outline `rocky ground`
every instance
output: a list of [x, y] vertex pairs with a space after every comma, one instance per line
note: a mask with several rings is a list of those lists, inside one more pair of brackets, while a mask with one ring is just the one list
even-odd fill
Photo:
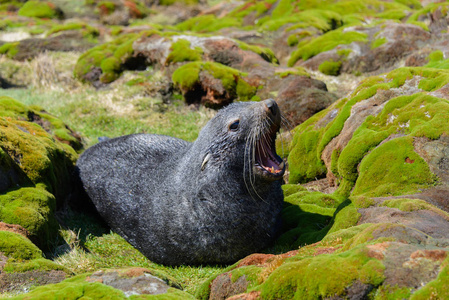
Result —
[[[0, 294], [7, 299], [61, 298], [166, 299], [449, 299], [449, 262], [449, 1], [408, 0], [384, 1], [329, 0], [313, 1], [278, 0], [254, 1], [149, 0], [73, 1], [56, 0], [52, 1], [0, 1]], [[153, 264], [105, 226], [83, 202], [74, 174], [74, 165], [80, 153], [102, 136], [115, 136], [139, 132], [163, 133], [194, 141], [199, 130], [218, 108], [235, 101], [256, 101], [274, 97], [288, 121], [277, 146], [289, 166], [284, 188], [283, 231], [273, 247], [249, 256], [230, 266], [183, 266], [175, 269]]]

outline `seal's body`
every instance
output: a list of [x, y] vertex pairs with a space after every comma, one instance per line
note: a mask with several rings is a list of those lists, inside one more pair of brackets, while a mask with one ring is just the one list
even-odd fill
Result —
[[192, 143], [166, 136], [143, 134], [124, 136], [102, 142], [84, 151], [77, 164], [84, 187], [100, 214], [111, 227], [152, 261], [168, 265], [218, 263], [228, 263], [233, 262], [270, 244], [275, 237], [279, 226], [283, 197], [280, 180], [284, 172], [284, 163], [276, 154], [274, 146], [275, 137], [280, 125], [280, 112], [273, 99], [260, 102], [235, 103], [222, 110], [202, 129], [197, 140]]

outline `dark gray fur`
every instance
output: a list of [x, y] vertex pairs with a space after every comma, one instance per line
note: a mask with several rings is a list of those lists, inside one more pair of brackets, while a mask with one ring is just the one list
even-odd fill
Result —
[[[250, 151], [247, 144], [248, 135], [258, 132], [266, 132], [269, 115], [264, 102], [233, 103], [221, 111], [202, 129], [197, 140], [192, 143], [168, 136], [141, 134], [125, 136], [105, 141], [86, 150], [77, 162], [84, 187], [100, 214], [111, 227], [152, 261], [169, 265], [219, 263], [230, 263], [269, 245], [275, 237], [279, 226], [283, 197], [280, 180], [256, 175], [248, 171], [248, 161], [244, 155]], [[229, 131], [229, 125], [236, 119], [240, 119], [239, 131]], [[203, 165], [204, 158], [208, 155], [210, 159]]]

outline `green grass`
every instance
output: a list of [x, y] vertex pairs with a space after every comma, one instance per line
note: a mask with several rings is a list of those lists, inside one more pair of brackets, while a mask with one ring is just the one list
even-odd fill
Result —
[[150, 261], [121, 237], [118, 234], [111, 232], [93, 218], [82, 213], [70, 211], [65, 220], [67, 227], [59, 231], [64, 240], [70, 247], [70, 251], [62, 254], [53, 254], [53, 258], [54, 262], [66, 268], [75, 275], [98, 270], [104, 268], [141, 267], [150, 269], [155, 275], [165, 280], [171, 284], [182, 288], [186, 292], [193, 294], [198, 286], [209, 277], [219, 274], [224, 270], [225, 266], [186, 266], [170, 267], [157, 264]]
[[[81, 133], [85, 140], [87, 146], [95, 144], [98, 137], [104, 136], [115, 137], [127, 134], [140, 133], [149, 133], [169, 135], [191, 141], [195, 140], [200, 130], [214, 113], [207, 109], [191, 110], [178, 99], [171, 105], [164, 107], [163, 103], [154, 98], [139, 96], [139, 87], [128, 87], [118, 90], [95, 91], [94, 88], [83, 86], [83, 90], [78, 93], [67, 93], [63, 91], [51, 91], [31, 89], [0, 89], [0, 96], [9, 96], [28, 105], [37, 105], [43, 107], [50, 113], [62, 119], [75, 131]], [[135, 96], [135, 110], [129, 111], [128, 98]]]

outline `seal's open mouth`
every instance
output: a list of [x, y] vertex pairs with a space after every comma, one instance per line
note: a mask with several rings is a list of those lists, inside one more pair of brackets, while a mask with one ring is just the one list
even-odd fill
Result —
[[276, 154], [275, 145], [275, 136], [270, 141], [266, 139], [260, 139], [256, 145], [255, 154], [255, 164], [256, 168], [262, 171], [264, 175], [279, 177], [283, 176], [285, 169], [285, 164], [283, 160]]

